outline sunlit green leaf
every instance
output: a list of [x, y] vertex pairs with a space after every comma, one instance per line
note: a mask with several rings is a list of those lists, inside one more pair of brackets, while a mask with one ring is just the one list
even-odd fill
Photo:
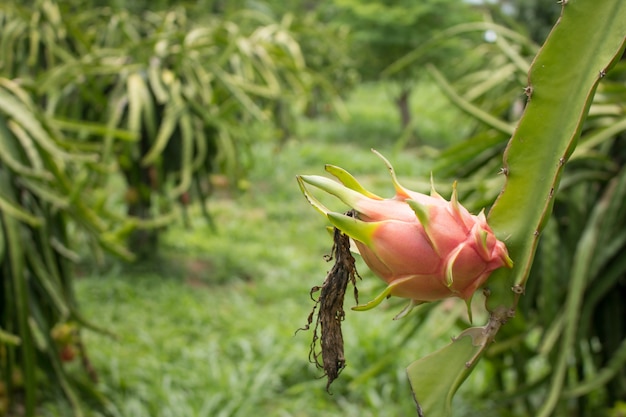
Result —
[[472, 328], [466, 330], [451, 343], [443, 348], [412, 363], [407, 370], [412, 389], [418, 408], [418, 416], [423, 417], [429, 417], [433, 416], [444, 417], [453, 416], [452, 399], [454, 394], [470, 373], [484, 347], [481, 339], [483, 328]]

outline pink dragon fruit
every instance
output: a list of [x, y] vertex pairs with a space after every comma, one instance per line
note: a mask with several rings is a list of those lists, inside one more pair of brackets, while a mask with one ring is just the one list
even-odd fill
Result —
[[[472, 215], [458, 202], [455, 183], [450, 201], [446, 200], [432, 188], [430, 195], [410, 191], [400, 185], [390, 163], [381, 155], [374, 151], [385, 163], [390, 172], [396, 195], [390, 199], [384, 199], [368, 191], [348, 172], [336, 166], [327, 165], [325, 169], [342, 183], [320, 176], [298, 176], [298, 181], [305, 196], [314, 207], [328, 218], [333, 225], [353, 239], [359, 252], [370, 269], [388, 284], [386, 290], [370, 303], [354, 308], [360, 310], [372, 308], [389, 295], [407, 298], [413, 301], [411, 305], [452, 297], [459, 297], [469, 302], [476, 289], [485, 283], [491, 272], [500, 267], [512, 267], [505, 244], [497, 239], [487, 222], [483, 210], [477, 215]], [[355, 211], [355, 217], [331, 211], [310, 193], [305, 184], [312, 185], [337, 197]]]

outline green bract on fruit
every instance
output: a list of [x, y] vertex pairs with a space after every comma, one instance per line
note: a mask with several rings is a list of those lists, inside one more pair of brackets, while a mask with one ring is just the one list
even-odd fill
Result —
[[[386, 164], [390, 172], [396, 195], [389, 199], [384, 199], [366, 190], [351, 174], [339, 167], [327, 165], [325, 169], [342, 183], [320, 176], [298, 176], [298, 181], [305, 196], [314, 207], [328, 218], [333, 225], [354, 240], [359, 252], [370, 269], [388, 284], [387, 289], [373, 301], [355, 309], [366, 309], [375, 306], [388, 295], [408, 298], [417, 303], [438, 300], [450, 297], [459, 297], [469, 302], [475, 290], [485, 282], [492, 271], [501, 267], [512, 267], [505, 244], [497, 239], [486, 221], [484, 211], [474, 216], [458, 202], [455, 185], [450, 201], [446, 200], [433, 189], [429, 195], [407, 190], [399, 184], [392, 167], [386, 159], [376, 152]], [[331, 211], [310, 193], [307, 184], [316, 187], [337, 197], [355, 211], [355, 217]]]

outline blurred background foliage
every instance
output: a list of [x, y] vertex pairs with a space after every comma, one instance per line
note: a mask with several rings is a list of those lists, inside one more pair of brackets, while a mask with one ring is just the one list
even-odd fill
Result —
[[[7, 0], [0, 4], [0, 244], [0, 415], [160, 415], [159, 404], [166, 404], [179, 415], [244, 415], [261, 407], [270, 415], [378, 415], [378, 409], [399, 415], [412, 411], [403, 370], [423, 343], [436, 328], [463, 326], [462, 310], [447, 304], [421, 310], [386, 342], [379, 334], [349, 335], [361, 349], [352, 353], [355, 364], [346, 371], [347, 384], [328, 400], [310, 368], [302, 369], [307, 341], [276, 356], [276, 340], [237, 338], [235, 328], [243, 334], [271, 324], [255, 321], [255, 308], [280, 305], [285, 307], [266, 310], [277, 326], [267, 330], [267, 338], [290, 339], [281, 326], [281, 315], [306, 318], [308, 288], [291, 275], [319, 275], [323, 267], [308, 257], [312, 247], [322, 255], [328, 242], [310, 240], [323, 225], [303, 215], [293, 175], [331, 162], [367, 175], [373, 188], [386, 181], [384, 169], [377, 178], [363, 149], [373, 147], [391, 154], [408, 187], [425, 189], [430, 169], [440, 189], [458, 178], [461, 201], [476, 211], [491, 204], [499, 191], [502, 152], [524, 108], [527, 67], [560, 13], [556, 3], [537, 0], [506, 0], [488, 2], [351, 0], [301, 1], [195, 1]], [[504, 328], [462, 403], [457, 404], [459, 415], [532, 415], [548, 396], [559, 396], [557, 415], [618, 415], [626, 395], [626, 310], [622, 301], [626, 293], [626, 211], [625, 136], [626, 66], [623, 60], [601, 83], [577, 149], [566, 168], [553, 215], [541, 241], [529, 284], [517, 318]], [[160, 354], [142, 364], [147, 373], [118, 380], [119, 367], [133, 367], [143, 351], [176, 339], [176, 328], [151, 336], [151, 317], [135, 318], [131, 305], [145, 302], [134, 290], [169, 304], [149, 314], [172, 321], [198, 322], [197, 332], [211, 319], [235, 354], [233, 369], [207, 358], [221, 383], [212, 390], [237, 392], [236, 377], [244, 384], [244, 397], [219, 397], [196, 404], [185, 387], [158, 388], [151, 381], [162, 372]], [[176, 276], [186, 264], [184, 285], [233, 285], [230, 292], [211, 301], [224, 310], [251, 308], [244, 324], [233, 326], [227, 313], [198, 319], [203, 304], [178, 312], [168, 293], [194, 304], [193, 296], [155, 278], [138, 280], [137, 291], [118, 278], [76, 280], [79, 275], [104, 269], [120, 275], [119, 259]], [[576, 345], [565, 384], [555, 389], [549, 381], [559, 358], [562, 330], [572, 320], [577, 322]], [[128, 343], [136, 332], [158, 338], [148, 347]], [[267, 233], [279, 236], [281, 257], [267, 249]], [[229, 355], [219, 339], [198, 338], [221, 355]], [[572, 299], [581, 299], [576, 317], [563, 307]], [[102, 337], [113, 324], [123, 341]], [[567, 285], [577, 273], [585, 275], [583, 286]], [[197, 263], [211, 263], [197, 283]], [[585, 266], [575, 261], [583, 255], [593, 260]], [[393, 352], [411, 346], [408, 357]], [[182, 340], [172, 351], [183, 349], [188, 342]], [[198, 378], [196, 388], [211, 384]]]

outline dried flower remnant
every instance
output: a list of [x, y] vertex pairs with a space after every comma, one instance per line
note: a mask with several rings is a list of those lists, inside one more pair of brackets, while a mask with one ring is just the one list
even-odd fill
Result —
[[[327, 258], [328, 261], [335, 260], [334, 265], [327, 275], [322, 286], [316, 286], [311, 289], [311, 298], [316, 302], [308, 317], [306, 326], [300, 330], [305, 330], [309, 329], [316, 311], [314, 332], [309, 354], [309, 360], [319, 368], [324, 370], [324, 374], [327, 378], [327, 390], [345, 367], [344, 346], [341, 324], [345, 317], [343, 305], [348, 282], [353, 283], [355, 300], [358, 305], [358, 294], [356, 286], [356, 279], [358, 275], [355, 266], [355, 260], [350, 252], [350, 238], [335, 227], [333, 235], [334, 243], [331, 253]], [[319, 291], [319, 297], [316, 299], [312, 296]]]

